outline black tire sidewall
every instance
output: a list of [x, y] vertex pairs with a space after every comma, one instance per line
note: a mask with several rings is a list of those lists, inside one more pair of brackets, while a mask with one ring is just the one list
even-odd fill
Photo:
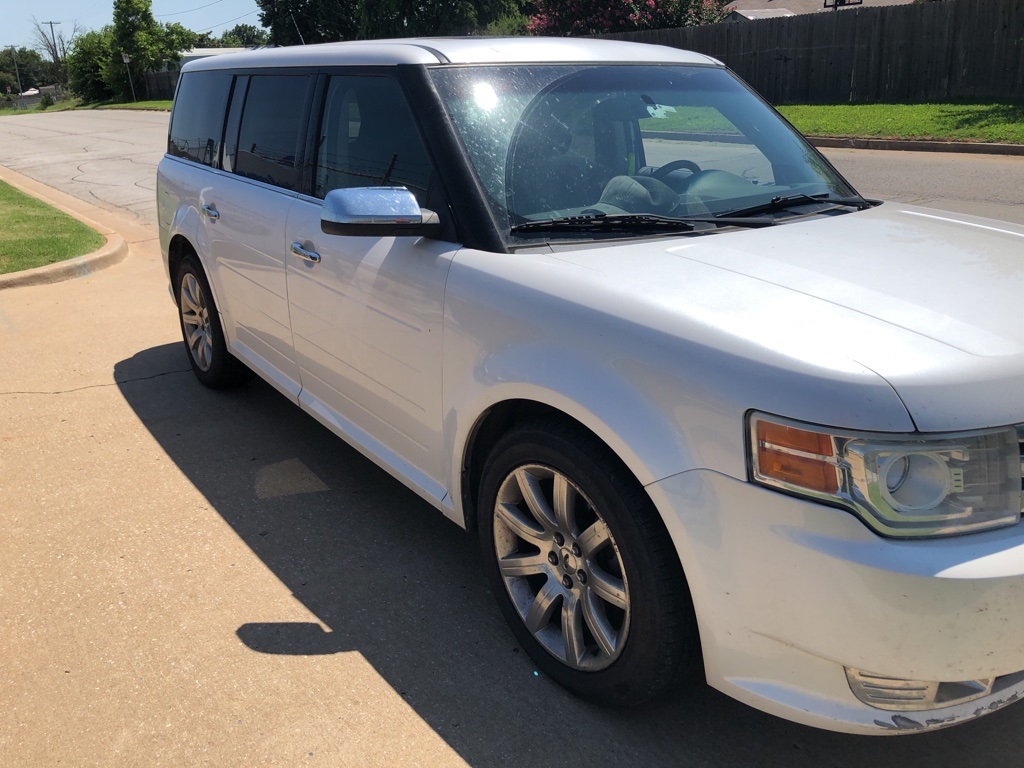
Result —
[[[543, 428], [520, 428], [502, 438], [492, 452], [482, 475], [479, 512], [479, 535], [487, 577], [501, 610], [517, 639], [543, 672], [571, 691], [588, 700], [605, 705], [634, 705], [655, 697], [676, 683], [686, 663], [684, 647], [692, 647], [696, 640], [695, 626], [681, 618], [693, 615], [684, 578], [674, 551], [662, 540], [652, 554], [650, 516], [658, 517], [647, 495], [620, 462], [609, 460], [604, 451], [573, 434], [562, 434]], [[630, 623], [625, 645], [618, 659], [603, 670], [585, 672], [571, 668], [548, 652], [526, 628], [507, 591], [497, 563], [494, 541], [494, 505], [503, 480], [515, 469], [526, 464], [541, 464], [561, 471], [584, 492], [609, 527], [625, 571], [630, 599]], [[678, 583], [666, 585], [666, 572], [678, 575]]]
[[[238, 382], [238, 373], [236, 369], [239, 364], [228, 352], [225, 338], [219, 314], [209, 282], [202, 267], [194, 256], [186, 256], [179, 265], [174, 282], [175, 302], [178, 307], [178, 318], [187, 357], [196, 376], [204, 385], [213, 388], [221, 388], [231, 386]], [[208, 370], [202, 370], [197, 363], [188, 344], [187, 332], [181, 310], [181, 289], [184, 278], [189, 274], [194, 276], [203, 292], [210, 321], [212, 360]]]

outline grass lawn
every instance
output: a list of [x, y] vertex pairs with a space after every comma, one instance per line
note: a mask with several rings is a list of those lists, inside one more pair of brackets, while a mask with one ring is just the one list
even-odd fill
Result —
[[91, 105], [87, 108], [97, 109], [148, 110], [170, 110], [172, 105], [172, 100], [151, 100], [127, 103], [119, 103], [105, 102]]
[[170, 111], [172, 104], [172, 100], [154, 100], [126, 103], [103, 102], [90, 104], [82, 104], [78, 98], [59, 102], [44, 110], [35, 107], [28, 109], [10, 109], [0, 108], [0, 116], [37, 114], [41, 112], [55, 112], [79, 109], [163, 110]]
[[[822, 136], [952, 140], [1024, 144], [1024, 102], [995, 102], [978, 104], [888, 104], [790, 105], [777, 107], [779, 111], [805, 135]], [[665, 111], [660, 118], [646, 118], [640, 121], [642, 130], [649, 131], [734, 134], [737, 130], [716, 111], [700, 107], [681, 107], [673, 112]]]
[[804, 134], [814, 136], [875, 137], [879, 138], [957, 140], [1006, 143], [1024, 143], [1024, 102], [995, 102], [983, 104], [951, 104], [795, 105], [778, 107], [779, 111]]
[[50, 206], [0, 181], [0, 274], [9, 273], [57, 262], [92, 252], [104, 244], [105, 238], [89, 227]]
[[38, 106], [26, 109], [0, 108], [0, 116], [15, 115], [37, 114], [40, 112], [57, 112], [71, 110], [80, 108], [80, 100], [76, 99], [71, 99], [58, 102], [44, 110], [40, 110]]

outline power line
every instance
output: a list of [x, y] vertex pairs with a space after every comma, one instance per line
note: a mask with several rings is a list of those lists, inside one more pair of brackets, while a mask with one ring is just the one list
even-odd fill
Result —
[[108, 0], [98, 0], [98, 1], [79, 13], [79, 17], [88, 17], [89, 14], [101, 5], [105, 5], [109, 6]]
[[217, 28], [238, 20], [251, 16], [259, 12], [259, 10], [254, 10], [254, 11], [232, 19], [209, 26], [210, 31]]
[[206, 8], [216, 5], [224, 0], [213, 0], [215, 1], [202, 6], [184, 11], [165, 14], [154, 14], [155, 18], [164, 18], [173, 16], [182, 15]]

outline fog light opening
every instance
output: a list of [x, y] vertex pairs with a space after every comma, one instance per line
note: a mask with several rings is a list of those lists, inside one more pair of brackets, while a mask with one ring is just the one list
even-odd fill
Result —
[[979, 699], [992, 693], [996, 678], [949, 682], [922, 681], [897, 678], [865, 672], [851, 668], [846, 668], [846, 676], [852, 692], [861, 702], [878, 709], [893, 711], [919, 711], [943, 708]]

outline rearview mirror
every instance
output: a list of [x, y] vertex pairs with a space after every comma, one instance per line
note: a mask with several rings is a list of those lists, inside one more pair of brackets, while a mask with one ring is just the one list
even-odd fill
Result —
[[420, 208], [412, 192], [403, 187], [338, 188], [327, 193], [322, 205], [321, 228], [324, 233], [336, 235], [359, 236], [419, 236], [432, 237], [440, 234], [441, 228], [437, 215], [432, 211]]

